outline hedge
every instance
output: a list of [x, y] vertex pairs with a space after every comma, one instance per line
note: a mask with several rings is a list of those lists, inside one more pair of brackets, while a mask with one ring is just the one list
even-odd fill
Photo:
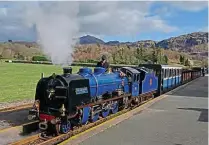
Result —
[[[45, 64], [52, 65], [52, 63], [48, 61], [34, 61], [20, 60], [8, 60], [4, 62], [11, 63], [23, 63], [38, 64]], [[84, 63], [74, 62], [69, 66], [75, 66], [90, 67], [96, 67], [96, 63]], [[118, 64], [110, 64], [110, 66], [115, 67], [127, 66], [132, 67], [136, 67], [136, 65], [132, 65]]]
[[48, 61], [48, 59], [44, 56], [33, 56], [32, 59], [32, 61]]

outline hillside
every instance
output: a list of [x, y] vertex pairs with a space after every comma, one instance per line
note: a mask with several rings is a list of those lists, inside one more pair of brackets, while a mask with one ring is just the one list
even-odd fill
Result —
[[95, 43], [110, 45], [127, 44], [131, 45], [144, 44], [149, 47], [151, 43], [159, 47], [167, 49], [172, 47], [175, 48], [191, 47], [197, 45], [204, 44], [208, 43], [208, 32], [195, 32], [193, 33], [177, 36], [178, 37], [172, 37], [158, 42], [151, 40], [146, 40], [134, 42], [127, 42], [111, 41], [105, 43], [104, 41], [93, 36], [88, 35], [86, 36], [80, 37], [80, 44], [97, 44]]
[[22, 42], [16, 42], [8, 43], [10, 42], [6, 42], [4, 43], [0, 43], [0, 56], [4, 58], [15, 58], [18, 56], [16, 55], [21, 55], [25, 57], [28, 57], [29, 59], [33, 56], [35, 55], [39, 55], [43, 53], [41, 51], [36, 44], [31, 43], [27, 42], [28, 43]]
[[102, 44], [106, 43], [104, 41], [93, 36], [87, 35], [79, 38], [81, 39], [79, 40], [80, 42], [80, 44], [96, 44], [97, 43]]
[[[93, 37], [82, 37], [82, 41], [80, 41], [81, 46], [82, 45], [85, 44], [99, 44], [111, 46], [118, 46], [127, 45], [133, 47], [137, 47], [150, 48], [155, 47], [160, 48], [174, 50], [172, 51], [184, 52], [188, 54], [193, 56], [197, 55], [199, 57], [207, 57], [208, 55], [208, 32], [196, 32], [192, 33], [169, 38], [158, 42], [151, 40], [145, 40], [134, 42], [127, 42], [111, 41], [104, 43], [100, 38], [99, 41]], [[85, 40], [83, 39], [87, 39], [85, 42], [90, 39], [91, 41], [91, 43], [81, 43]]]
[[164, 40], [161, 41], [157, 43], [156, 44], [157, 47], [165, 48], [166, 49], [173, 48], [184, 51], [185, 50], [187, 50], [191, 48], [199, 45], [206, 44], [208, 43], [208, 33], [204, 32], [197, 32], [189, 34], [178, 36], [179, 37], [174, 37]]
[[[81, 61], [85, 62], [98, 60], [102, 53], [106, 52], [110, 55], [111, 59], [110, 60], [118, 63], [120, 62], [112, 59], [118, 59], [117, 56], [121, 59], [126, 59], [130, 56], [122, 56], [122, 52], [128, 55], [136, 56], [136, 58], [132, 58], [133, 64], [138, 59], [136, 55], [137, 51], [137, 48], [142, 48], [146, 59], [150, 59], [153, 49], [149, 48], [161, 48], [163, 55], [167, 55], [169, 60], [174, 63], [178, 63], [180, 55], [185, 55], [187, 58], [200, 61], [207, 59], [208, 55], [208, 33], [204, 32], [194, 32], [194, 33], [182, 35], [181, 36], [173, 37], [158, 42], [151, 40], [146, 40], [134, 42], [126, 42], [112, 41], [106, 42], [93, 36], [87, 35], [80, 38], [80, 44], [77, 45], [75, 50], [74, 55], [76, 61]], [[0, 58], [18, 58], [19, 54], [25, 57], [25, 59], [30, 60], [32, 56], [37, 55], [41, 55], [41, 50], [38, 45], [34, 42], [8, 42], [0, 43]], [[124, 50], [124, 52], [121, 51], [122, 47]]]

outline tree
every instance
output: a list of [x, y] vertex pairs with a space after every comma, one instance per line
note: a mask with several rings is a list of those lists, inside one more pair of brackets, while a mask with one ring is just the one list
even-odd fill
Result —
[[189, 59], [186, 59], [185, 64], [185, 66], [190, 66], [190, 63]]
[[[120, 63], [123, 63], [124, 59], [123, 57], [125, 56], [123, 56], [124, 52], [124, 48], [122, 47], [120, 48], [119, 49], [119, 53]], [[119, 47], [119, 46], [118, 45], [118, 47]]]
[[112, 53], [113, 64], [116, 64], [116, 53]]
[[183, 66], [185, 63], [185, 57], [182, 55], [180, 55], [180, 62]]
[[157, 48], [156, 51], [156, 55], [157, 61], [160, 65], [162, 62], [162, 58], [161, 54], [162, 56], [161, 52], [161, 48]]
[[201, 64], [202, 67], [208, 67], [208, 59], [204, 59]]
[[96, 43], [97, 47], [100, 48], [100, 44], [98, 43]]
[[139, 43], [136, 50], [136, 55], [135, 56], [137, 60], [138, 65], [139, 64], [140, 58], [140, 52], [141, 46], [139, 49]]
[[152, 50], [153, 48], [152, 53], [152, 60], [153, 64], [157, 63], [157, 55], [156, 48], [153, 44], [152, 46]]
[[167, 65], [168, 63], [168, 58], [165, 54], [164, 56], [164, 60]]
[[128, 55], [129, 59], [128, 64], [132, 64], [132, 58], [131, 51], [131, 47], [127, 45], [128, 50], [127, 54], [124, 55]]
[[0, 54], [0, 61], [3, 57], [2, 54], [1, 56]]
[[20, 60], [24, 60], [26, 58], [24, 56], [18, 53], [17, 55], [17, 59]]

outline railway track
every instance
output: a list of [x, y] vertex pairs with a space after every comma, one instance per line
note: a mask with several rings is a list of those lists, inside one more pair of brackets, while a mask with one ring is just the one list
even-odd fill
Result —
[[11, 127], [2, 129], [0, 131], [0, 144], [3, 145], [8, 145], [9, 143], [17, 141], [29, 136], [33, 136], [33, 135], [38, 133], [40, 132], [38, 127], [39, 121], [37, 120], [35, 121], [23, 124], [16, 126]]
[[28, 114], [28, 110], [33, 107], [32, 106], [32, 105], [33, 104], [29, 103], [27, 104], [16, 106], [0, 109], [0, 132], [2, 132], [2, 130], [12, 129], [16, 127], [16, 128], [20, 127], [19, 128], [25, 124], [29, 124], [31, 121], [28, 120], [26, 116]]
[[31, 121], [33, 122], [26, 123], [16, 126], [14, 126], [6, 128], [0, 130], [0, 133], [3, 132], [15, 129], [17, 129], [21, 131], [21, 133], [27, 133], [32, 131], [30, 131], [31, 129], [34, 130], [37, 128], [38, 130], [38, 125], [39, 121], [37, 120], [35, 121]]
[[26, 109], [32, 108], [33, 104], [31, 103], [27, 103], [29, 104], [24, 104], [22, 105], [9, 107], [0, 109], [0, 113], [8, 112], [21, 110]]
[[[91, 129], [92, 128], [96, 127], [106, 122], [114, 119], [118, 117], [122, 119], [120, 120], [125, 120], [129, 118], [142, 110], [144, 106], [142, 105], [145, 105], [149, 103], [151, 104], [165, 97], [166, 96], [160, 96], [162, 97], [152, 98], [151, 98], [146, 101], [142, 102], [138, 105], [132, 108], [122, 110], [115, 114], [112, 114], [109, 116], [108, 117], [99, 119], [97, 122], [88, 124], [79, 128], [74, 129], [68, 133], [66, 134], [62, 134], [58, 136], [54, 137], [49, 137], [47, 138], [41, 137], [41, 134], [37, 134], [23, 139], [12, 143], [10, 145], [47, 145], [51, 145], [58, 144], [74, 136]], [[133, 112], [128, 115], [127, 114], [132, 111]], [[139, 108], [139, 110], [136, 109]]]

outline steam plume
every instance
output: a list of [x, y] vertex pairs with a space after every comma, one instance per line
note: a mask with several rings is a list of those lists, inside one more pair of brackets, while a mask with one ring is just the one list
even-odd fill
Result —
[[72, 63], [72, 59], [71, 55], [73, 51], [76, 41], [74, 38], [77, 36], [79, 29], [77, 18], [77, 15], [79, 11], [79, 7], [77, 2], [72, 2], [67, 1], [69, 2], [37, 2], [33, 3], [32, 7], [26, 7], [28, 8], [27, 19], [29, 23], [30, 24], [35, 25], [37, 33], [38, 41], [42, 48], [44, 53], [51, 58], [53, 64], [66, 65], [70, 64]]

